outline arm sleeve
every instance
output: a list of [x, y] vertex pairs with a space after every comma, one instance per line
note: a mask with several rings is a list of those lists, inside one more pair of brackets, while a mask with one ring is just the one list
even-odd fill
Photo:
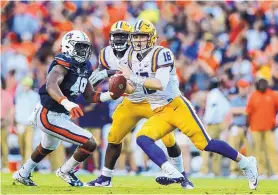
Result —
[[159, 80], [160, 80], [163, 90], [164, 89], [166, 88], [170, 78], [170, 68], [169, 66], [167, 67], [160, 68], [156, 71], [155, 78]]

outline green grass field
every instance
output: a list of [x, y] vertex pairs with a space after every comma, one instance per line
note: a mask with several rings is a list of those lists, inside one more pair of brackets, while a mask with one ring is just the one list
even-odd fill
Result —
[[[33, 179], [40, 187], [28, 187], [24, 186], [19, 183], [14, 184], [10, 174], [1, 174], [1, 186], [2, 194], [278, 194], [278, 181], [270, 181], [268, 180], [260, 181], [258, 189], [254, 191], [249, 190], [247, 180], [241, 179], [243, 180], [215, 179], [192, 179], [195, 185], [195, 190], [184, 190], [177, 184], [169, 186], [161, 186], [155, 182], [154, 177], [132, 176], [113, 177], [113, 188], [90, 188], [86, 187], [78, 188], [69, 186], [53, 174], [34, 174]], [[97, 177], [95, 175], [87, 176], [79, 176], [84, 183]]]

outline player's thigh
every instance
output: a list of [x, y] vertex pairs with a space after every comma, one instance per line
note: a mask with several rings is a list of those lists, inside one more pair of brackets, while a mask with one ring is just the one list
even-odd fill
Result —
[[196, 147], [201, 150], [205, 150], [204, 149], [208, 144], [208, 143], [211, 139], [204, 126], [199, 118], [196, 113], [193, 107], [188, 100], [184, 99], [186, 98], [178, 97], [174, 103], [173, 107], [175, 107], [174, 112], [171, 118], [172, 122], [172, 126], [173, 125], [181, 130], [181, 132], [188, 136]]
[[84, 144], [89, 141], [88, 140], [92, 138], [92, 134], [88, 131], [78, 126], [72, 122], [70, 120], [69, 116], [68, 116], [64, 114], [59, 114], [51, 112], [44, 108], [43, 107], [40, 113], [40, 119], [38, 125], [39, 128], [46, 133], [64, 141], [75, 144], [80, 146]]
[[166, 147], [169, 147], [167, 148], [174, 146], [176, 142], [175, 136], [174, 135], [174, 131], [166, 135], [162, 138], [162, 141]]
[[168, 134], [175, 130], [175, 127], [171, 125], [160, 117], [155, 115], [154, 115], [143, 125], [142, 129], [137, 132], [137, 138], [140, 136], [146, 136], [156, 141], [162, 138]]
[[126, 101], [123, 101], [116, 109], [112, 117], [113, 120], [111, 128], [108, 137], [108, 142], [111, 143], [116, 144], [120, 144], [125, 136], [132, 130], [141, 118], [139, 116], [137, 112], [133, 112], [131, 111], [135, 108], [132, 108], [132, 104]]
[[60, 139], [53, 136], [44, 132], [45, 131], [41, 131], [41, 144], [43, 148], [50, 150], [54, 150], [60, 145], [61, 141]]
[[144, 102], [137, 103], [135, 104], [134, 102], [133, 106], [134, 104], [133, 109], [134, 107], [133, 112], [134, 112], [142, 118], [144, 118], [149, 119], [152, 115], [153, 117], [153, 109], [152, 111], [150, 104], [146, 101], [142, 101]]

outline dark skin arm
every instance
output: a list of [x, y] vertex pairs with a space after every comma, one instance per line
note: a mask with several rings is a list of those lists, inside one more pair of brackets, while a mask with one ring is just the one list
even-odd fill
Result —
[[85, 99], [87, 103], [98, 103], [102, 102], [100, 100], [100, 94], [102, 93], [94, 91], [90, 83], [88, 83], [85, 90], [83, 94], [84, 98]]
[[47, 77], [46, 85], [46, 89], [48, 93], [55, 101], [59, 102], [64, 96], [59, 86], [63, 81], [64, 80], [64, 76], [66, 75], [68, 71], [66, 69], [59, 65], [57, 65], [53, 67], [53, 68], [50, 72]]

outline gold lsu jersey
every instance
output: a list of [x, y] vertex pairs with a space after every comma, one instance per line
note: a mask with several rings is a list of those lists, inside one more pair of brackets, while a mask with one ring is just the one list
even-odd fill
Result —
[[136, 51], [130, 50], [128, 58], [129, 63], [128, 63], [133, 72], [140, 76], [154, 78], [157, 70], [162, 67], [171, 66], [170, 73], [170, 78], [166, 88], [162, 91], [156, 90], [152, 90], [142, 87], [136, 86], [136, 91], [139, 88], [143, 88], [144, 96], [150, 104], [153, 110], [159, 107], [163, 106], [167, 104], [176, 97], [181, 95], [179, 88], [179, 82], [176, 73], [176, 69], [174, 65], [174, 57], [170, 49], [160, 46], [156, 46], [143, 58], [142, 62], [138, 60]]
[[[129, 65], [128, 58], [128, 57], [132, 50], [132, 47], [129, 47], [122, 58], [118, 59], [120, 58], [116, 57], [111, 46], [107, 46], [100, 51], [99, 58], [99, 63], [103, 68], [111, 70], [117, 70], [117, 67], [120, 66], [126, 67]], [[131, 102], [140, 102], [146, 100], [143, 88], [142, 87], [140, 88], [136, 88], [135, 92], [127, 97]]]

